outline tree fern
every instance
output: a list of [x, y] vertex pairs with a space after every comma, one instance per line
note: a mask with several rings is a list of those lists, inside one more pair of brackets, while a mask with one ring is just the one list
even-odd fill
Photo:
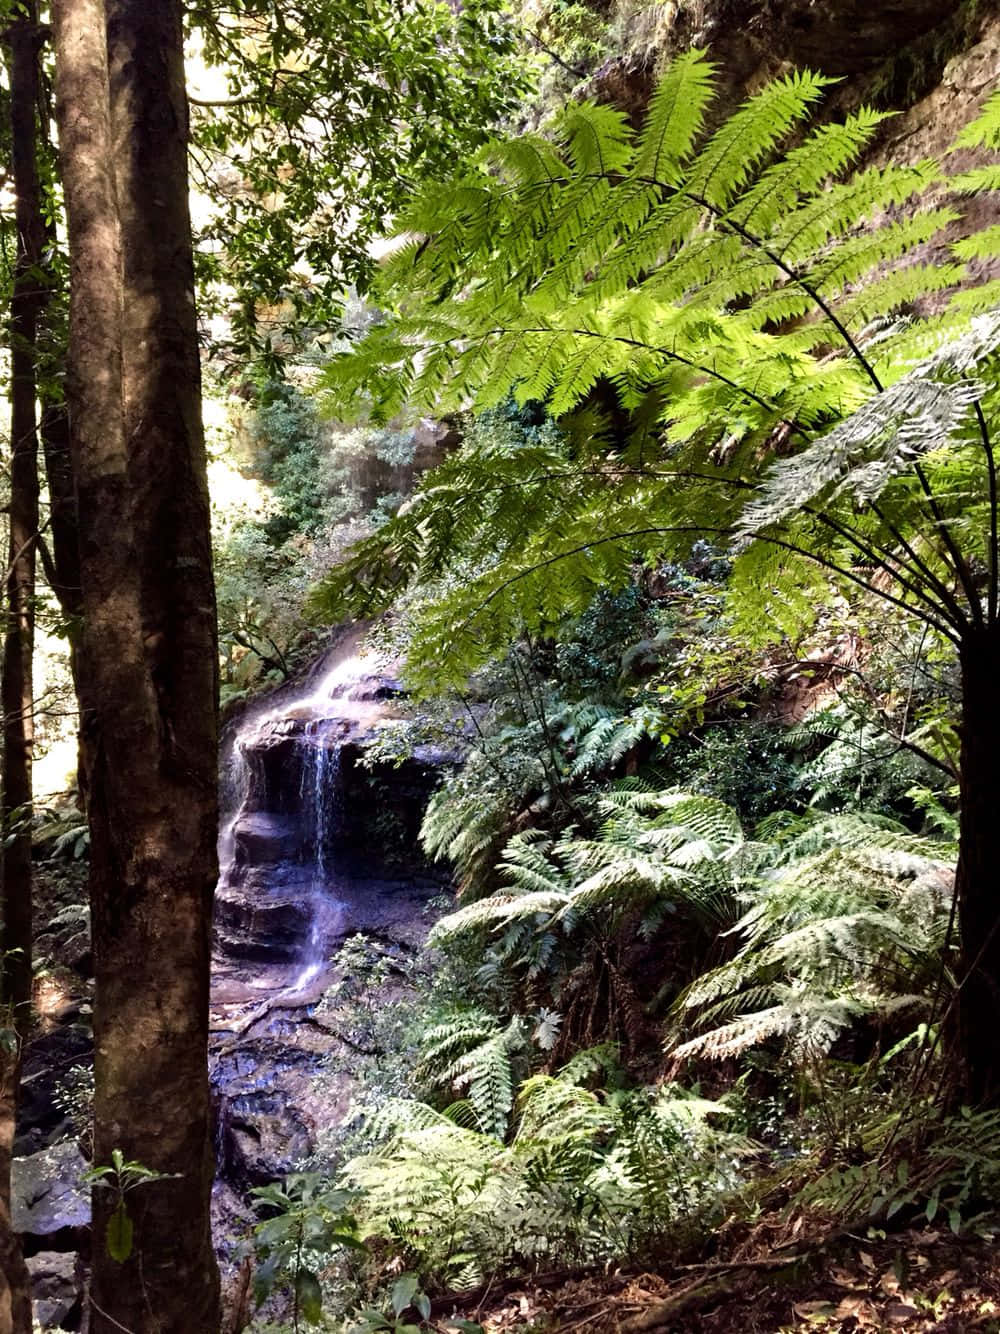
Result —
[[828, 1049], [839, 1033], [864, 1015], [887, 1015], [902, 1004], [924, 1010], [937, 983], [949, 912], [949, 845], [909, 835], [887, 822], [855, 816], [831, 816], [791, 824], [773, 848], [770, 867], [743, 895], [748, 909], [734, 930], [742, 942], [736, 957], [698, 979], [684, 995], [675, 1016], [679, 1038], [694, 1019], [706, 1031], [684, 1040], [673, 1039], [673, 1054], [679, 1061], [693, 1056], [730, 1057], [768, 1039], [781, 1036], [793, 1049], [814, 1055]]
[[516, 1132], [506, 1147], [489, 1135], [464, 1128], [422, 1104], [399, 1102], [380, 1113], [380, 1146], [346, 1164], [342, 1181], [356, 1193], [352, 1204], [363, 1236], [383, 1236], [404, 1249], [406, 1259], [445, 1287], [467, 1279], [470, 1267], [481, 1275], [547, 1260], [590, 1262], [643, 1255], [670, 1232], [694, 1231], [718, 1216], [721, 1201], [736, 1179], [736, 1165], [754, 1146], [725, 1128], [726, 1108], [673, 1087], [642, 1089], [613, 1099], [579, 1086], [580, 1063], [552, 1075], [536, 1075], [520, 1086]]
[[[969, 279], [964, 264], [978, 253], [968, 240], [936, 265], [913, 258], [957, 218], [955, 212], [920, 203], [943, 174], [933, 161], [852, 171], [885, 117], [864, 108], [841, 124], [820, 125], [785, 150], [788, 135], [812, 116], [825, 80], [797, 73], [764, 88], [706, 139], [702, 130], [715, 82], [710, 64], [695, 51], [673, 64], [656, 90], [645, 127], [636, 135], [608, 108], [577, 106], [555, 122], [550, 141], [531, 137], [498, 146], [451, 186], [417, 200], [403, 227], [424, 237], [386, 269], [386, 296], [402, 295], [401, 312], [330, 369], [328, 391], [341, 408], [359, 391], [387, 414], [416, 399], [428, 407], [500, 401], [507, 394], [546, 400], [557, 415], [577, 407], [600, 378], [613, 383], [629, 409], [655, 397], [660, 444], [631, 469], [597, 440], [582, 456], [512, 457], [490, 475], [471, 454], [446, 465], [448, 494], [429, 488], [316, 596], [328, 615], [340, 600], [385, 599], [387, 570], [403, 581], [480, 551], [482, 564], [427, 612], [412, 658], [415, 676], [447, 661], [461, 674], [525, 623], [545, 633], [601, 586], [622, 583], [633, 560], [683, 548], [695, 533], [735, 534], [739, 545], [763, 540], [816, 557], [841, 586], [873, 586], [851, 561], [881, 563], [900, 583], [898, 599], [946, 631], [959, 612], [943, 595], [954, 553], [942, 524], [955, 506], [943, 489], [928, 551], [900, 545], [898, 533], [927, 515], [929, 500], [909, 480], [923, 466], [922, 489], [943, 450], [966, 450], [966, 490], [986, 481], [972, 427], [984, 392], [976, 377], [926, 355], [963, 327], [964, 303], [924, 324], [887, 324], [873, 341], [864, 330], [928, 294]], [[762, 494], [743, 507], [755, 464], [777, 430], [799, 447], [767, 477]], [[989, 112], [967, 141], [992, 145]], [[996, 356], [995, 340], [980, 344], [983, 373]], [[731, 441], [724, 467], [712, 451], [723, 436]], [[487, 505], [475, 536], [471, 498]]]
[[[496, 509], [518, 511], [517, 537], [489, 551], [483, 535], [443, 557], [452, 579], [423, 614], [410, 661], [416, 680], [460, 679], [526, 630], [549, 637], [599, 589], [624, 587], [636, 566], [682, 556], [696, 539], [734, 543], [729, 592], [741, 630], [764, 644], [814, 616], [816, 605], [851, 592], [906, 613], [959, 653], [964, 680], [963, 779], [960, 931], [967, 979], [956, 1002], [970, 1017], [956, 1025], [971, 1095], [1000, 1097], [1000, 1070], [990, 1032], [1000, 1018], [1000, 954], [988, 868], [1000, 858], [1000, 837], [986, 792], [996, 790], [1000, 735], [984, 742], [1000, 658], [1000, 489], [994, 440], [1000, 413], [997, 281], [985, 282], [980, 259], [995, 239], [961, 245], [979, 215], [938, 204], [942, 194], [993, 191], [1000, 185], [996, 162], [956, 171], [955, 160], [858, 169], [878, 118], [862, 110], [841, 134], [808, 131], [825, 81], [804, 72], [768, 84], [710, 134], [697, 128], [706, 104], [698, 93], [694, 121], [675, 118], [665, 90], [647, 143], [606, 110], [580, 105], [555, 121], [548, 150], [533, 146], [540, 169], [509, 148], [486, 153], [451, 185], [419, 200], [401, 225], [422, 239], [386, 272], [387, 323], [329, 369], [330, 403], [385, 417], [407, 407], [443, 409], [538, 398], [560, 417], [588, 407], [598, 383], [613, 387], [624, 414], [643, 424], [641, 450], [632, 450], [626, 428], [566, 448], [564, 474], [508, 471]], [[418, 568], [435, 502], [421, 497], [335, 575], [317, 599], [327, 615], [392, 596], [395, 546]], [[993, 100], [956, 146], [987, 158], [1000, 146]], [[673, 79], [712, 77], [696, 53]], [[649, 144], [666, 177], [649, 176]]]
[[447, 946], [478, 937], [494, 938], [505, 966], [529, 978], [548, 977], [551, 984], [571, 969], [583, 943], [595, 937], [611, 941], [628, 921], [643, 935], [647, 924], [659, 925], [665, 911], [695, 914], [710, 930], [734, 920], [735, 895], [753, 861], [738, 820], [729, 808], [714, 799], [677, 791], [648, 793], [625, 787], [612, 791], [598, 804], [603, 820], [599, 838], [585, 839], [571, 833], [555, 841], [532, 834], [516, 836], [508, 845], [500, 865], [503, 889], [441, 918], [430, 933], [430, 945]]

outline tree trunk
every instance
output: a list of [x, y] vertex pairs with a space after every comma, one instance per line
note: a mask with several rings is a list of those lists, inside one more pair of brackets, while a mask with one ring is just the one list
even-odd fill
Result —
[[91, 835], [91, 895], [95, 966], [95, 1162], [109, 1164], [114, 1149], [169, 1178], [136, 1188], [127, 1198], [135, 1233], [132, 1255], [119, 1265], [101, 1244], [113, 1194], [96, 1191], [92, 1311], [93, 1334], [218, 1334], [220, 1293], [208, 1218], [212, 1177], [207, 1049], [211, 908], [216, 872], [217, 657], [186, 174], [186, 123], [179, 5], [173, 0], [115, 0], [104, 14], [101, 0], [56, 0], [57, 108], [71, 251], [70, 380], [71, 447], [78, 494], [84, 625], [79, 664], [83, 744]]
[[75, 619], [82, 613], [82, 600], [76, 495], [70, 455], [70, 435], [68, 413], [64, 401], [43, 402], [39, 433], [42, 446], [49, 500], [49, 532], [51, 536], [51, 567], [46, 569], [46, 577], [64, 615]]
[[973, 1103], [1000, 1099], [1000, 709], [996, 695], [1000, 687], [1000, 626], [967, 633], [960, 648], [963, 699], [962, 714], [960, 803], [960, 848], [956, 884], [960, 926], [961, 955], [956, 1028], [964, 1095]]
[[3, 714], [2, 794], [3, 1001], [6, 1008], [5, 1027], [12, 1037], [4, 1052], [0, 1097], [0, 1262], [3, 1274], [0, 1296], [0, 1330], [31, 1331], [31, 1306], [28, 1277], [18, 1239], [12, 1234], [10, 1176], [15, 1130], [21, 1052], [30, 1027], [32, 982], [32, 856], [31, 849], [35, 563], [38, 523], [36, 384], [36, 343], [38, 316], [44, 300], [43, 263], [44, 233], [37, 162], [38, 26], [36, 5], [29, 0], [17, 7], [8, 31], [12, 178], [15, 192], [16, 249], [10, 320], [11, 424], [9, 542], [5, 592], [2, 680], [0, 686]]

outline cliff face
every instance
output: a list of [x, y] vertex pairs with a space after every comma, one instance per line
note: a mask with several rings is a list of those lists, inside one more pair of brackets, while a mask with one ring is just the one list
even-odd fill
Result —
[[[840, 80], [829, 91], [820, 114], [836, 118], [864, 103], [899, 113], [884, 123], [867, 158], [872, 164], [911, 163], [929, 157], [941, 159], [956, 136], [1000, 84], [1000, 0], [733, 0], [668, 0], [617, 18], [621, 54], [605, 61], [583, 89], [585, 95], [618, 106], [640, 123], [658, 74], [676, 53], [694, 47], [706, 48], [718, 67], [721, 91], [711, 114], [719, 122], [768, 80], [795, 69], [811, 68]], [[992, 194], [948, 200], [963, 216], [911, 258], [917, 262], [940, 255], [945, 245], [976, 229], [1000, 222], [1000, 201]], [[972, 264], [969, 274], [974, 281], [1000, 276], [1000, 261]], [[984, 156], [965, 150], [947, 159], [951, 171], [965, 170]], [[942, 294], [919, 303], [925, 314], [946, 298]]]
[[588, 93], [640, 115], [658, 70], [677, 52], [693, 46], [706, 48], [718, 64], [729, 94], [727, 110], [769, 79], [792, 68], [810, 68], [843, 80], [828, 102], [832, 111], [843, 110], [865, 101], [895, 109], [913, 109], [919, 118], [896, 138], [912, 136], [922, 113], [944, 144], [967, 118], [1000, 75], [997, 35], [1000, 30], [1000, 0], [751, 0], [665, 0], [618, 20], [624, 37], [624, 53], [609, 60], [594, 74]]

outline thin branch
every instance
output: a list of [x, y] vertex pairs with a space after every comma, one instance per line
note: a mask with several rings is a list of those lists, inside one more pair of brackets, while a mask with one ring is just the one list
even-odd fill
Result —
[[587, 69], [571, 65], [560, 56], [533, 30], [525, 30], [524, 35], [563, 69], [579, 80], [585, 78], [588, 73]]
[[[952, 597], [946, 587], [927, 571], [932, 585], [939, 589], [946, 603], [945, 608], [923, 591], [918, 584], [905, 577], [886, 562], [891, 561], [909, 574], [913, 574], [909, 567], [881, 545], [868, 546], [859, 536], [831, 516], [810, 506], [805, 506], [804, 511], [838, 533], [843, 539], [851, 543], [860, 554], [867, 557], [872, 563], [885, 569], [900, 586], [911, 593], [961, 633], [967, 623], [956, 600]], [[947, 608], [954, 608], [950, 617]]]
[[[851, 675], [857, 678], [869, 696], [882, 723], [882, 730], [901, 748], [911, 752], [926, 763], [946, 774], [950, 779], [957, 781], [959, 775], [954, 765], [934, 755], [919, 744], [914, 742], [891, 726], [891, 716], [881, 702], [872, 684], [860, 669], [838, 664], [835, 670], [842, 675]], [[848, 703], [833, 685], [838, 697], [846, 704]]]
[[970, 574], [967, 563], [959, 550], [924, 470], [920, 463], [914, 463], [914, 470], [944, 542], [952, 558], [958, 577], [966, 596], [975, 623], [981, 626], [983, 622], [981, 601]]
[[[615, 533], [583, 543], [548, 557], [502, 581], [466, 617], [462, 623], [463, 630], [508, 588], [537, 572], [572, 556], [612, 542], [624, 541], [639, 537], [673, 533], [688, 533], [730, 535], [730, 529], [697, 525], [669, 525], [644, 528]], [[898, 607], [934, 629], [957, 647], [960, 642], [959, 636], [950, 628], [884, 589], [880, 589], [855, 572], [783, 539], [762, 534], [757, 540], [764, 541], [804, 558], [835, 574], [852, 582], [878, 598]]]

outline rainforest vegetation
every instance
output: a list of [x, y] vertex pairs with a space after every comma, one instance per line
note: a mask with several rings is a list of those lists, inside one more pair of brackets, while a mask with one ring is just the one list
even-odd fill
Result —
[[1000, 7], [990, 2], [704, 1], [435, 0], [3, 0], [3, 522], [0, 1125], [0, 1334], [56, 1328], [135, 1334], [466, 1331], [1000, 1330], [1000, 482]]

